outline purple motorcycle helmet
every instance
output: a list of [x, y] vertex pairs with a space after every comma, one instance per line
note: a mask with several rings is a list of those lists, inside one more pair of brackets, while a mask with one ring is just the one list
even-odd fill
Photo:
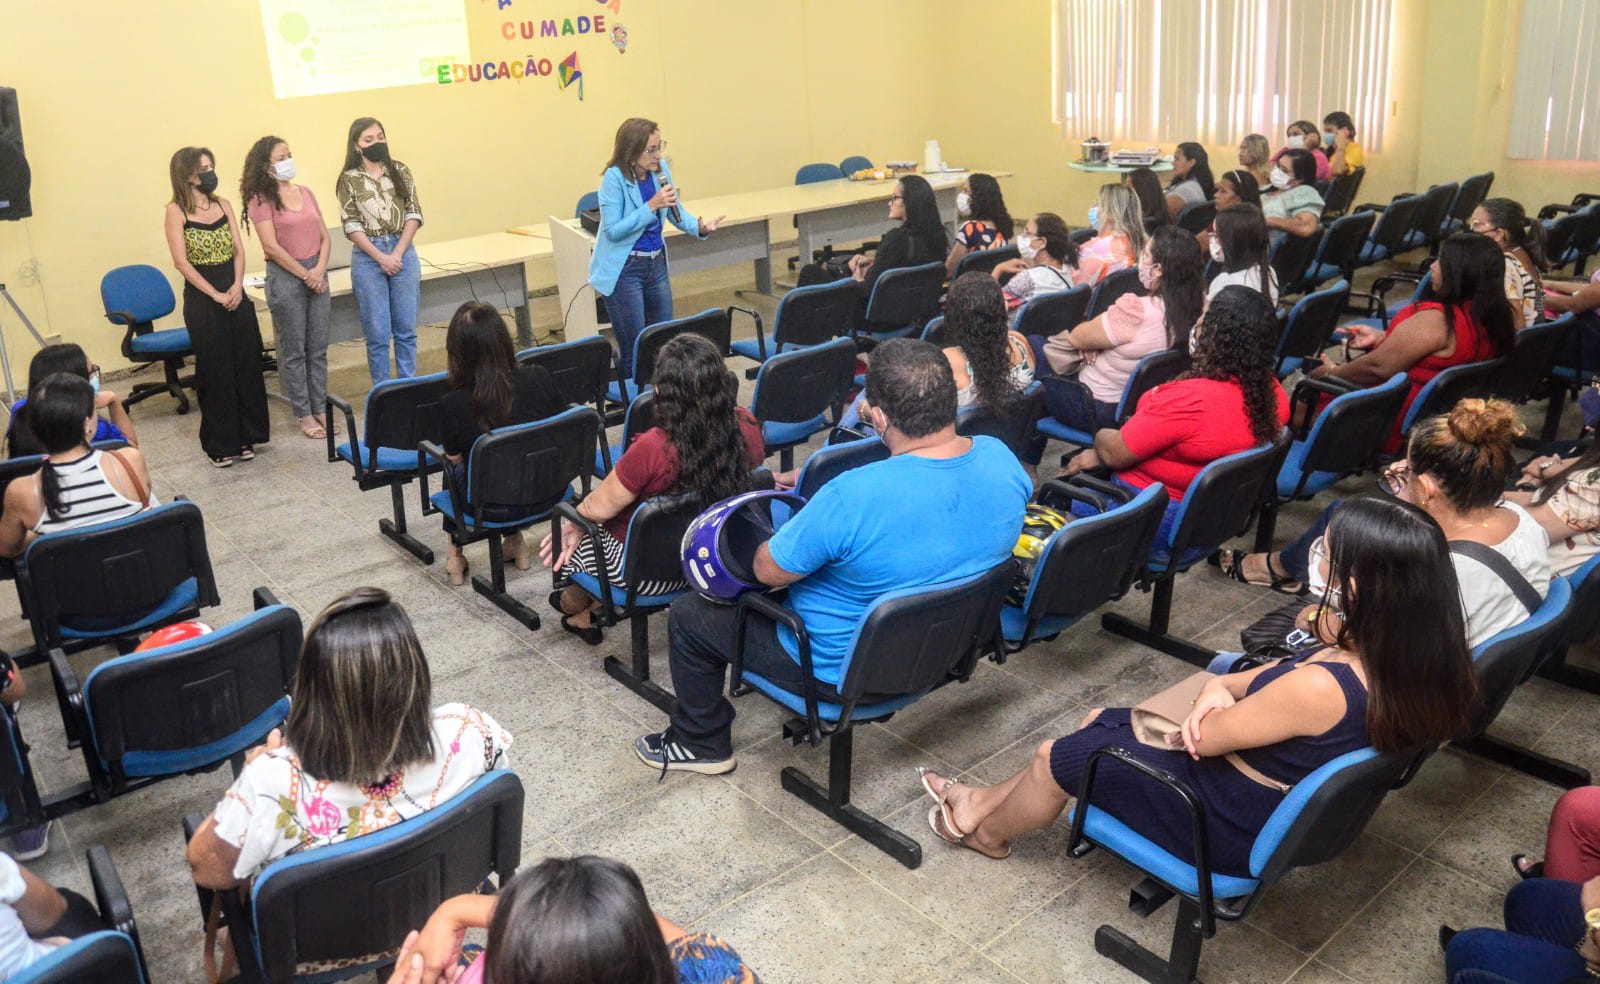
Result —
[[702, 513], [690, 524], [682, 540], [682, 565], [686, 578], [701, 596], [718, 603], [731, 604], [746, 592], [766, 590], [753, 571], [755, 553], [806, 501], [792, 492], [764, 490], [744, 493], [718, 502]]

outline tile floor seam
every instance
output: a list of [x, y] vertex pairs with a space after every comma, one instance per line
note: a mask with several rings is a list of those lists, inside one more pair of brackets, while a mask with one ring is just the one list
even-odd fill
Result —
[[1375, 905], [1392, 886], [1407, 872], [1425, 859], [1418, 855], [1399, 868], [1372, 896], [1366, 903], [1356, 909], [1328, 935], [1327, 939], [1311, 953], [1313, 961], [1320, 962], [1336, 970], [1340, 970], [1333, 962], [1323, 959], [1323, 954], [1335, 939], [1368, 909]]

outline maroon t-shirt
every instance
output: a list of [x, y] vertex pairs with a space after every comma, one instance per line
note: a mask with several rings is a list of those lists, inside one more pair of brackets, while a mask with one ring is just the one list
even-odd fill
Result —
[[[618, 542], [625, 542], [628, 525], [635, 510], [650, 497], [671, 492], [679, 487], [680, 465], [676, 449], [668, 435], [658, 426], [638, 436], [615, 464], [615, 473], [620, 482], [634, 497], [634, 502], [604, 525]], [[746, 463], [752, 469], [761, 465], [765, 458], [765, 449], [759, 422], [744, 408], [735, 408], [745, 443]]]

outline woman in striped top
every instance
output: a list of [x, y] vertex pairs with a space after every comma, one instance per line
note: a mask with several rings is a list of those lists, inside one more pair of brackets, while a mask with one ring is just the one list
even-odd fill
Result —
[[136, 448], [102, 451], [93, 449], [90, 443], [96, 427], [93, 390], [87, 381], [71, 373], [59, 373], [46, 378], [30, 397], [25, 410], [30, 428], [46, 449], [46, 462], [37, 474], [12, 481], [6, 490], [0, 521], [0, 556], [13, 557], [22, 554], [34, 536], [121, 519], [156, 504], [145, 459]]

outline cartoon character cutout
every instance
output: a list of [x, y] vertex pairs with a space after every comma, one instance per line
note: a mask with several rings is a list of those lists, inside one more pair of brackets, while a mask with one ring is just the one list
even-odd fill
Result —
[[620, 23], [616, 23], [611, 30], [611, 42], [620, 54], [625, 53], [628, 46], [628, 33], [626, 27]]

